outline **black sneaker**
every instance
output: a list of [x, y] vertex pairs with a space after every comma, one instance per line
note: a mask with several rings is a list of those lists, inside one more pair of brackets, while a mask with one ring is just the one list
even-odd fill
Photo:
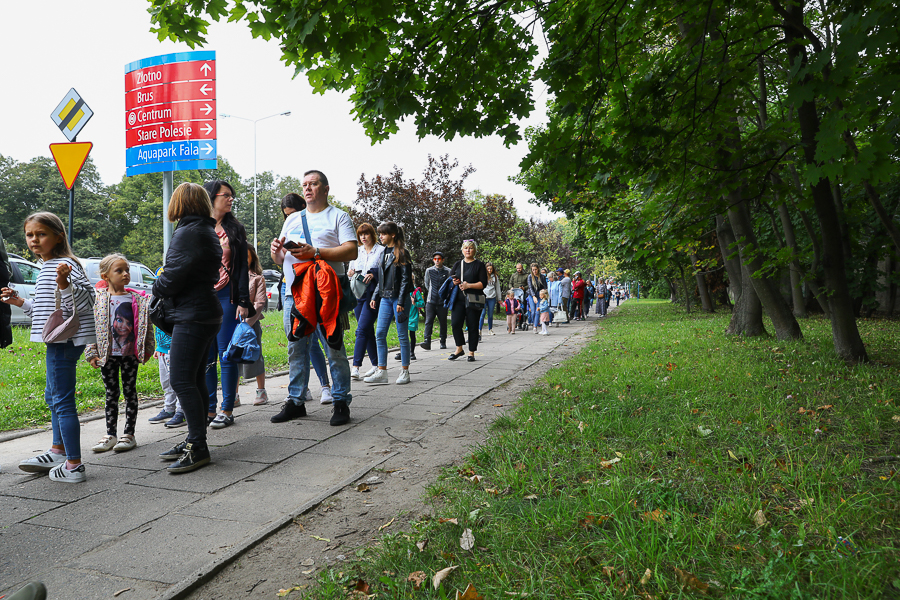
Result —
[[413, 353], [411, 353], [409, 359], [410, 357], [410, 361], [417, 360], [416, 355]]
[[305, 403], [297, 405], [289, 400], [283, 404], [282, 409], [279, 413], [271, 417], [270, 421], [274, 423], [281, 423], [298, 418], [307, 416], [307, 412], [305, 407]]
[[424, 342], [420, 344], [420, 347], [425, 350], [431, 350], [431, 344], [430, 340]]
[[169, 466], [167, 470], [171, 473], [181, 473], [195, 470], [209, 463], [210, 457], [208, 446], [198, 447], [194, 444], [190, 443], [186, 443], [184, 447], [184, 451], [178, 461]]
[[348, 404], [344, 401], [334, 401], [332, 415], [330, 422], [330, 426], [338, 426], [346, 424], [350, 421], [350, 410]]
[[440, 349], [446, 349], [447, 347], [447, 346], [445, 342], [441, 342], [440, 345]]
[[185, 446], [187, 445], [187, 441], [185, 440], [172, 448], [158, 455], [162, 460], [177, 460], [184, 452]]
[[158, 414], [148, 419], [149, 423], [162, 423], [169, 420], [174, 416], [175, 412], [169, 412], [162, 409]]
[[207, 415], [207, 426], [209, 426], [215, 419], [216, 415], [210, 416], [211, 415]]
[[401, 353], [398, 352], [395, 356], [395, 360], [401, 360]]

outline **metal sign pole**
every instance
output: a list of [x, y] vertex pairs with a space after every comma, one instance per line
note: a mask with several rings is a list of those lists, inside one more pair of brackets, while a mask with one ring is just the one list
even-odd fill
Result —
[[[72, 186], [68, 191], [68, 240], [70, 249], [74, 252], [73, 246], [74, 242], [74, 213], [75, 191], [74, 192], [75, 182], [73, 181]], [[77, 142], [77, 136], [73, 136], [71, 142]]]
[[173, 232], [173, 228], [172, 224], [168, 219], [168, 212], [169, 204], [173, 191], [173, 171], [163, 171], [163, 240], [164, 244], [163, 259], [163, 263], [169, 247]]

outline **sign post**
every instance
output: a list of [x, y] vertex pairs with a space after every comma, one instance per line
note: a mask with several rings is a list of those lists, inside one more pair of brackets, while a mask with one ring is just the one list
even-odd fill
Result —
[[163, 202], [164, 252], [167, 251], [171, 235], [171, 225], [167, 219], [168, 202], [173, 191], [173, 171], [181, 170], [217, 169], [216, 136], [216, 70], [215, 51], [194, 51], [169, 54], [142, 59], [125, 65], [126, 176], [159, 172], [163, 172]]
[[[92, 147], [91, 143], [76, 144], [77, 135], [94, 114], [75, 89], [71, 89], [51, 114], [51, 118], [71, 144], [51, 144], [50, 148], [68, 191], [69, 208], [68, 221], [68, 235], [70, 247], [74, 244], [74, 184]], [[59, 161], [61, 156], [64, 164]], [[66, 149], [66, 145], [73, 148]]]

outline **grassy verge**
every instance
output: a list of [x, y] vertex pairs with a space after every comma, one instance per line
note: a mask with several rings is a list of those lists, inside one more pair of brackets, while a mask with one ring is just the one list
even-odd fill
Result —
[[[49, 422], [50, 414], [44, 400], [44, 389], [46, 381], [45, 344], [29, 342], [30, 330], [22, 327], [13, 327], [14, 344], [0, 351], [0, 431], [43, 425]], [[267, 313], [262, 322], [263, 337], [262, 348], [267, 372], [287, 370], [287, 343], [284, 334], [279, 313]], [[82, 360], [77, 367], [77, 404], [79, 413], [103, 408], [105, 401], [105, 389], [99, 372]], [[137, 391], [141, 400], [162, 397], [157, 360], [152, 358], [138, 369]], [[355, 338], [356, 320], [350, 314], [351, 327], [345, 334], [345, 347], [352, 356]], [[390, 328], [388, 336], [388, 347], [395, 347], [398, 343], [395, 326]]]
[[[814, 319], [803, 322], [806, 341], [797, 343], [725, 338], [726, 315], [685, 315], [664, 302], [644, 301], [625, 305], [616, 317], [600, 324], [598, 334], [577, 357], [550, 371], [540, 384], [525, 394], [516, 410], [494, 422], [490, 439], [458, 469], [448, 470], [429, 492], [437, 516], [416, 522], [411, 531], [387, 535], [375, 547], [359, 551], [354, 563], [325, 571], [307, 598], [342, 599], [357, 586], [377, 598], [451, 598], [470, 584], [485, 598], [670, 598], [693, 595], [738, 598], [900, 598], [900, 484], [893, 459], [900, 453], [900, 421], [897, 348], [900, 344], [899, 323], [871, 320], [859, 323], [873, 363], [849, 368], [833, 356], [828, 322]], [[448, 567], [457, 567], [436, 592], [431, 577]], [[408, 577], [426, 578], [419, 591]]]

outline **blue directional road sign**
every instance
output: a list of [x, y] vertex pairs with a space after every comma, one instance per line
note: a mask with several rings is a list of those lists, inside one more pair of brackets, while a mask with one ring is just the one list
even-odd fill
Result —
[[216, 152], [217, 141], [213, 140], [193, 140], [147, 144], [126, 149], [127, 176], [145, 173], [182, 170], [217, 169]]

